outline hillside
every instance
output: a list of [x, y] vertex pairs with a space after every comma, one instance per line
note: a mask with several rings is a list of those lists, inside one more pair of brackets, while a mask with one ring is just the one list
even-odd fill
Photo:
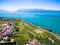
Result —
[[11, 18], [13, 19], [5, 18], [0, 18], [0, 26], [1, 24], [5, 24], [12, 23], [15, 27], [14, 33], [16, 33], [14, 35], [9, 38], [14, 38], [15, 40], [17, 45], [25, 45], [27, 43], [33, 42], [31, 41], [34, 40], [34, 39], [41, 43], [43, 45], [59, 45], [60, 43], [60, 39], [58, 35], [52, 32], [48, 31], [49, 30], [41, 27], [39, 27], [34, 25], [26, 22], [20, 19], [15, 19]]

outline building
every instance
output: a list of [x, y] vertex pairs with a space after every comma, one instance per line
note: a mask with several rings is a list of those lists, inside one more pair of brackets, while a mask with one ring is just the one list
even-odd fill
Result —
[[31, 45], [40, 45], [42, 44], [35, 39], [34, 38], [30, 44]]

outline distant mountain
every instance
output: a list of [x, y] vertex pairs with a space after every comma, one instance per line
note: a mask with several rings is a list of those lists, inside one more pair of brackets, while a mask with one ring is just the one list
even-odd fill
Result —
[[[50, 10], [38, 9], [18, 9], [20, 10], [16, 10], [15, 13], [60, 13], [60, 10]], [[11, 13], [13, 12], [9, 12], [5, 10], [1, 9], [0, 8], [0, 13]]]
[[55, 10], [57, 11], [53, 10], [49, 10], [39, 9], [22, 9], [15, 11], [18, 13], [60, 13], [60, 10]]
[[0, 8], [0, 13], [8, 13], [8, 11], [1, 9]]

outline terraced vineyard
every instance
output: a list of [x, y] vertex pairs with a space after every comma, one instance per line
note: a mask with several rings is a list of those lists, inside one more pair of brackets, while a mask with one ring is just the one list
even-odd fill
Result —
[[[43, 45], [59, 45], [60, 43], [60, 39], [58, 35], [52, 32], [48, 31], [48, 30], [41, 27], [36, 26], [32, 24], [31, 24], [19, 19], [9, 19], [10, 20], [5, 19], [5, 20], [0, 21], [0, 25], [1, 24], [5, 24], [11, 21], [12, 20], [13, 23], [16, 29], [14, 32], [16, 34], [12, 36], [9, 38], [14, 38], [16, 41], [16, 45], [25, 45], [25, 44], [30, 42], [34, 39], [35, 39], [41, 43]], [[2, 22], [3, 23], [1, 23], [1, 22]]]

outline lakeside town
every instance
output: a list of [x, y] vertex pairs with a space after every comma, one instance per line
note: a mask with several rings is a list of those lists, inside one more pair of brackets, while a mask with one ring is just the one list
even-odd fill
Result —
[[[8, 45], [52, 45], [56, 44], [59, 45], [60, 44], [60, 40], [58, 39], [60, 39], [56, 34], [52, 32], [47, 29], [41, 28], [43, 27], [38, 27], [32, 24], [30, 24], [20, 19], [8, 18], [0, 18], [0, 45], [3, 45], [1, 44], [6, 45], [4, 44]], [[8, 43], [9, 43], [10, 44], [8, 44]]]
[[[12, 22], [12, 25], [11, 23], [9, 24], [10, 23], [6, 24], [1, 24], [0, 27], [0, 45], [2, 43], [3, 44], [11, 42], [14, 42], [16, 40], [12, 38], [10, 40], [9, 37], [10, 37], [15, 34], [14, 33], [15, 28]], [[40, 45], [42, 44], [35, 39], [34, 38], [31, 42], [27, 43], [24, 44], [26, 45]], [[1, 18], [0, 21], [4, 21], [8, 19], [5, 18]], [[16, 45], [15, 43], [14, 45]]]

